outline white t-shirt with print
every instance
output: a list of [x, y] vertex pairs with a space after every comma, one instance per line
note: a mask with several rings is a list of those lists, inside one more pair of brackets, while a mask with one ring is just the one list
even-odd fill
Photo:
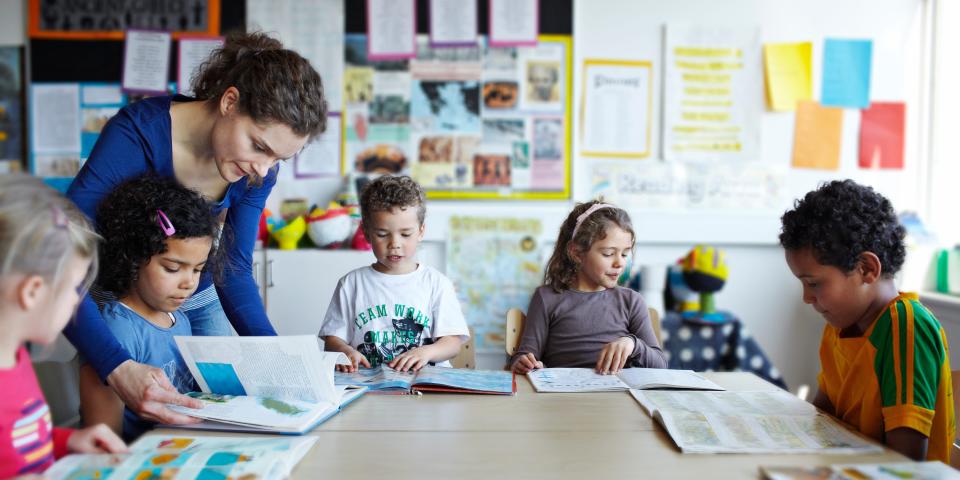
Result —
[[[370, 266], [357, 269], [340, 278], [318, 335], [339, 337], [363, 354], [373, 367], [387, 362], [410, 349], [444, 336], [459, 335], [465, 340], [469, 338], [469, 332], [451, 281], [435, 269], [421, 263], [413, 273], [397, 275], [380, 273]], [[437, 364], [449, 367], [449, 361]]]

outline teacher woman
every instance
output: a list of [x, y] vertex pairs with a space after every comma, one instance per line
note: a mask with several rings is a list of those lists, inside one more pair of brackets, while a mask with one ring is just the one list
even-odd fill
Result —
[[[98, 203], [122, 181], [147, 173], [173, 178], [210, 199], [214, 213], [223, 214], [225, 235], [220, 239], [228, 260], [221, 279], [215, 286], [206, 271], [195, 294], [180, 307], [190, 319], [194, 335], [231, 335], [231, 325], [241, 335], [276, 335], [268, 319], [251, 272], [252, 256], [260, 217], [267, 198], [276, 181], [278, 162], [294, 157], [306, 143], [325, 130], [327, 109], [321, 78], [306, 59], [262, 33], [229, 35], [222, 48], [214, 51], [191, 82], [195, 97], [167, 96], [148, 98], [124, 107], [106, 124], [89, 158], [66, 193], [94, 222]], [[199, 408], [200, 402], [177, 393], [161, 369], [134, 362], [104, 323], [94, 299], [89, 296], [80, 303], [76, 319], [64, 332], [87, 362], [80, 375], [97, 375], [109, 384], [128, 407], [142, 417], [164, 423], [192, 423], [196, 420], [165, 408], [166, 403]]]

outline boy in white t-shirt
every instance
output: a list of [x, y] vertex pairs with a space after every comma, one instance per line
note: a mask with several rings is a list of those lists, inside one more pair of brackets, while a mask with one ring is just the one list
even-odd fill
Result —
[[344, 352], [353, 364], [337, 368], [351, 373], [361, 366], [369, 368], [384, 364], [400, 371], [418, 370], [430, 362], [448, 366], [447, 360], [457, 355], [462, 345], [470, 336], [452, 284], [441, 272], [415, 261], [416, 250], [424, 235], [425, 200], [423, 189], [408, 176], [382, 176], [367, 185], [362, 191], [360, 201], [363, 232], [372, 246], [377, 262], [371, 265], [354, 270], [339, 280], [319, 334], [324, 339], [326, 351]]

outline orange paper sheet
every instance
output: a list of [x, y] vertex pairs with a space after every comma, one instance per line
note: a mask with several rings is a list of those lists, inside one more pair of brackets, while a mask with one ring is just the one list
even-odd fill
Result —
[[843, 110], [839, 108], [823, 107], [816, 102], [810, 101], [802, 101], [797, 104], [793, 154], [793, 167], [798, 168], [807, 168], [837, 170], [839, 167], [843, 117]]
[[859, 153], [859, 164], [861, 168], [903, 169], [905, 113], [905, 104], [901, 102], [872, 102], [870, 108], [861, 111], [861, 121]]

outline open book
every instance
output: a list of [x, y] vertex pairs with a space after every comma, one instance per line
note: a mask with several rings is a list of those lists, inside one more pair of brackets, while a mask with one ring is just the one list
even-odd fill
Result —
[[124, 454], [73, 454], [62, 458], [43, 474], [46, 478], [132, 480], [146, 478], [206, 479], [218, 478], [253, 479], [271, 479], [288, 477], [296, 465], [316, 442], [317, 437], [266, 437], [260, 438], [168, 436], [146, 435], [129, 447], [131, 452]]
[[626, 368], [616, 375], [602, 375], [589, 368], [546, 368], [530, 371], [527, 375], [535, 390], [542, 393], [569, 393], [615, 391], [624, 391], [630, 389], [684, 389], [707, 390], [724, 390], [722, 387], [690, 370], [678, 370], [643, 368]]
[[907, 479], [930, 480], [940, 480], [955, 479], [960, 477], [960, 473], [940, 461], [926, 461], [924, 462], [911, 462], [872, 464], [851, 464], [824, 466], [761, 466], [760, 470], [766, 479], [773, 480], [861, 480], [865, 479], [880, 480], [898, 480]]
[[365, 389], [361, 387], [337, 386], [333, 383], [336, 363], [348, 364], [349, 360], [341, 353], [323, 352], [315, 336], [299, 336], [245, 337], [211, 337], [193, 336], [175, 337], [180, 352], [201, 390], [188, 394], [202, 401], [205, 407], [198, 409], [169, 405], [172, 410], [209, 421], [194, 425], [185, 425], [177, 427], [221, 430], [252, 431], [298, 434], [305, 433], [340, 411], [340, 409], [362, 395]]
[[799, 399], [786, 391], [740, 392], [688, 391], [651, 391], [629, 390], [631, 394], [651, 417], [661, 423], [683, 453], [861, 453], [882, 451], [881, 447], [846, 429], [835, 420], [818, 412], [812, 405]]
[[516, 391], [516, 384], [512, 372], [460, 369], [431, 366], [426, 366], [417, 372], [399, 372], [389, 367], [382, 365], [372, 369], [360, 369], [353, 373], [336, 372], [335, 381], [338, 385], [362, 386], [374, 391], [385, 393], [413, 393], [423, 391], [435, 391], [444, 392], [513, 395]]

